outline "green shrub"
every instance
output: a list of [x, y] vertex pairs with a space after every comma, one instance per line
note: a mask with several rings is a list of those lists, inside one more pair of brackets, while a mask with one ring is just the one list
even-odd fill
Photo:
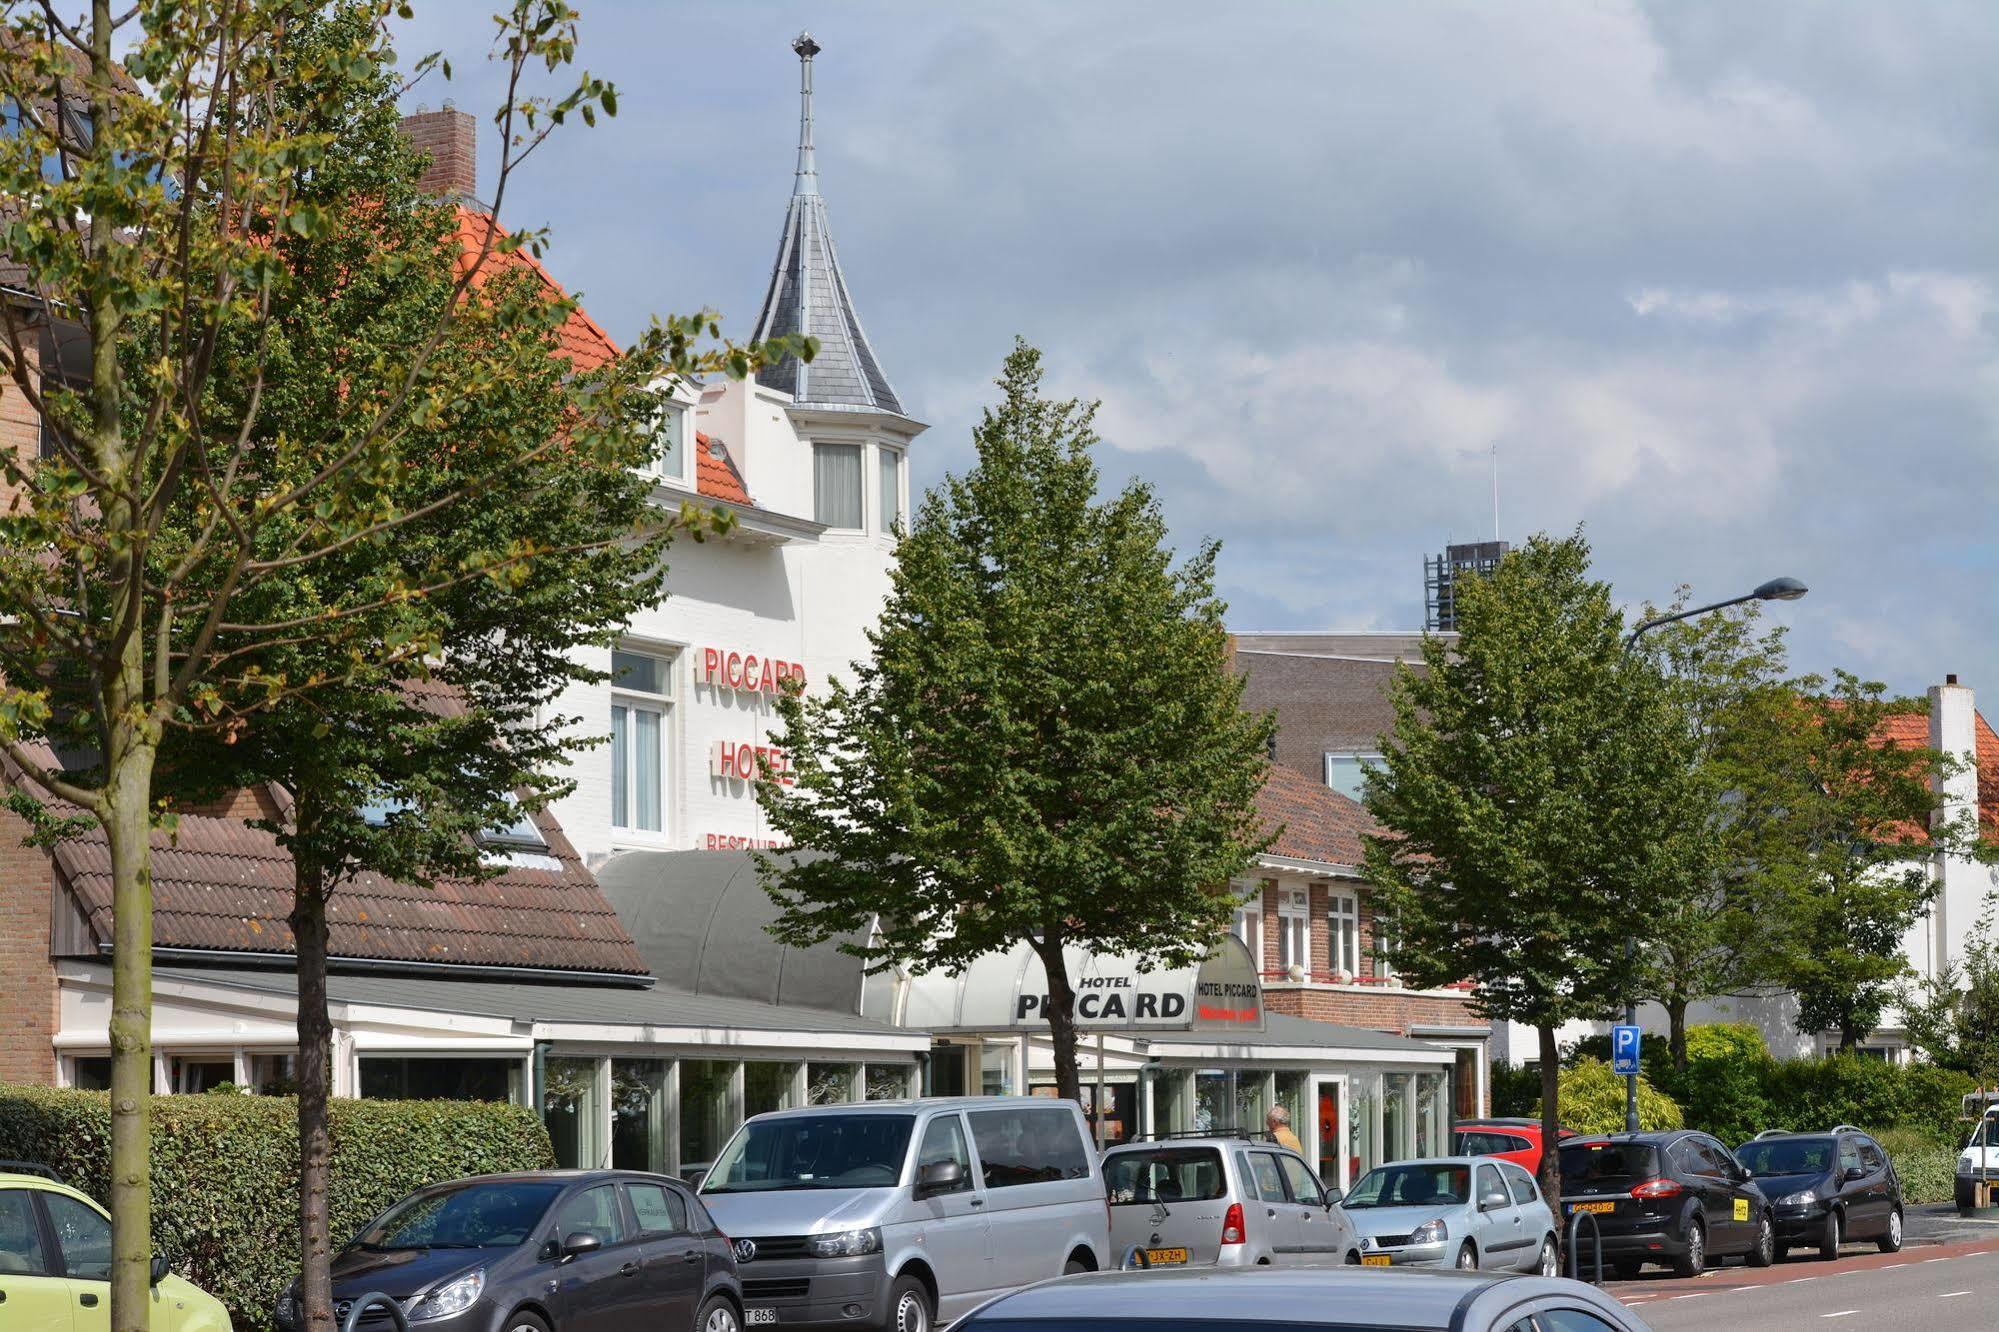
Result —
[[[292, 1097], [232, 1096], [155, 1096], [152, 1101], [152, 1228], [156, 1247], [184, 1275], [225, 1302], [238, 1329], [269, 1329], [275, 1296], [297, 1271], [297, 1108]], [[329, 1200], [333, 1241], [338, 1246], [387, 1205], [416, 1187], [455, 1177], [553, 1165], [552, 1150], [544, 1127], [528, 1108], [477, 1102], [337, 1100], [331, 1106], [332, 1169]], [[0, 1157], [44, 1162], [101, 1202], [108, 1200], [109, 1094], [41, 1087], [0, 1087]]]
[[[1561, 1124], [1582, 1133], [1605, 1133], [1622, 1131], [1625, 1125], [1625, 1079], [1613, 1073], [1609, 1063], [1585, 1057], [1561, 1072], [1558, 1091]], [[1684, 1125], [1681, 1109], [1672, 1098], [1654, 1088], [1642, 1075], [1638, 1080], [1638, 1107], [1640, 1128], [1644, 1130], [1678, 1129]], [[1541, 1113], [1538, 1097], [1532, 1113], [1537, 1116]]]
[[1885, 1128], [1877, 1131], [1874, 1135], [1888, 1153], [1903, 1184], [1905, 1200], [1910, 1205], [1951, 1201], [1953, 1197], [1955, 1163], [1960, 1149], [1955, 1141], [1942, 1139], [1933, 1131], [1921, 1128]]
[[1773, 1064], [1759, 1030], [1750, 1024], [1709, 1024], [1690, 1027], [1687, 1033], [1688, 1066], [1683, 1070], [1672, 1069], [1669, 1058], [1650, 1071], [1655, 1082], [1681, 1105], [1688, 1124], [1710, 1133], [1733, 1145], [1771, 1125], [1772, 1113], [1765, 1087]]
[[1492, 1115], [1505, 1117], [1537, 1115], [1541, 1092], [1540, 1071], [1536, 1066], [1495, 1063], [1490, 1069], [1489, 1094]]

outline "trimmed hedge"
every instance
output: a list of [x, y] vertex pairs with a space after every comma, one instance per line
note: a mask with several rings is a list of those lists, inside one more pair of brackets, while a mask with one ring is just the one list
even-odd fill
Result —
[[[297, 1107], [294, 1098], [235, 1095], [182, 1095], [151, 1098], [153, 1242], [179, 1272], [225, 1302], [238, 1329], [270, 1329], [274, 1300], [298, 1268]], [[467, 1175], [550, 1167], [554, 1157], [543, 1123], [526, 1107], [478, 1102], [345, 1100], [331, 1102], [331, 1233], [336, 1248], [391, 1202], [419, 1186]], [[44, 1162], [101, 1202], [108, 1200], [108, 1093], [26, 1086], [0, 1086], [0, 1157]]]
[[[1615, 1074], [1608, 1062], [1585, 1058], [1560, 1072], [1558, 1095], [1561, 1124], [1582, 1133], [1597, 1134], [1623, 1131], [1626, 1120], [1626, 1079]], [[1683, 1128], [1683, 1112], [1671, 1097], [1655, 1089], [1649, 1080], [1641, 1075], [1637, 1087], [1637, 1105], [1640, 1128], [1648, 1132]], [[1538, 1097], [1531, 1114], [1538, 1118], [1542, 1112]]]

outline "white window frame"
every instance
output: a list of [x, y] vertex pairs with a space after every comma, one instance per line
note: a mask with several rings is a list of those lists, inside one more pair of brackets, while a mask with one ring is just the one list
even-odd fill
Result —
[[1381, 950], [1385, 944], [1392, 946], [1394, 935], [1394, 921], [1383, 913], [1374, 915], [1371, 952], [1374, 976], [1382, 981], [1397, 981], [1399, 976], [1391, 961]]
[[[878, 510], [875, 516], [876, 529], [884, 536], [892, 535], [894, 526], [899, 521], [907, 523], [907, 457], [901, 449], [878, 445], [875, 451], [875, 504]], [[881, 511], [882, 500], [887, 497], [881, 484], [883, 467], [892, 463], [896, 469], [896, 480], [893, 512]]]
[[[1380, 752], [1365, 750], [1340, 750], [1323, 752], [1323, 779], [1326, 786], [1347, 795], [1334, 780], [1336, 760], [1355, 760], [1363, 767], [1379, 764], [1384, 757]], [[1358, 801], [1361, 797], [1357, 792], [1349, 796]]]
[[1351, 980], [1360, 973], [1358, 894], [1335, 887], [1328, 887], [1327, 916], [1329, 964], [1336, 977]]
[[[622, 641], [615, 651], [663, 660], [668, 692], [661, 694], [622, 685], [615, 676], [610, 682], [611, 707], [658, 715], [659, 771], [659, 827], [656, 831], [617, 822], [617, 788], [622, 782], [627, 793], [627, 814], [636, 784], [632, 749], [628, 741], [625, 755], [626, 771], [612, 770], [607, 814], [614, 838], [621, 842], [658, 846], [669, 844], [674, 824], [675, 793], [680, 775], [675, 762], [678, 753], [674, 731], [680, 685], [681, 647], [649, 641]], [[615, 746], [606, 746], [607, 755], [615, 755]]]
[[1233, 916], [1231, 931], [1247, 948], [1257, 971], [1261, 973], [1264, 968], [1264, 950], [1262, 888], [1260, 884], [1236, 884], [1232, 885], [1237, 892], [1239, 900]]
[[660, 412], [662, 416], [670, 415], [678, 419], [681, 434], [680, 449], [680, 468], [677, 472], [669, 469], [664, 458], [656, 454], [651, 461], [650, 471], [659, 481], [682, 488], [693, 488], [697, 464], [694, 451], [697, 447], [692, 408], [688, 405], [675, 400], [661, 405]]
[[1278, 888], [1277, 909], [1279, 928], [1279, 948], [1278, 965], [1289, 978], [1295, 966], [1309, 980], [1311, 968], [1309, 891], [1305, 887], [1287, 887]]

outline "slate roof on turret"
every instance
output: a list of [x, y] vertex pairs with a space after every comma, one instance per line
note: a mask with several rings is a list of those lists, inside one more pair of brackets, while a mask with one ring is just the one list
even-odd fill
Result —
[[788, 393], [802, 405], [906, 415], [863, 331], [839, 263], [823, 197], [819, 194], [812, 136], [812, 58], [821, 48], [803, 32], [793, 44], [801, 59], [801, 136], [794, 186], [773, 269], [757, 325], [757, 340], [799, 332], [818, 338], [819, 350], [809, 365], [790, 355], [757, 374], [760, 383]]

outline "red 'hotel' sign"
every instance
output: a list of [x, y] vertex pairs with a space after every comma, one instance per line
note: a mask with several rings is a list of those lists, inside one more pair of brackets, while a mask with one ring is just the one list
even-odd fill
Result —
[[802, 689], [805, 679], [803, 664], [710, 645], [701, 649], [695, 664], [695, 683], [735, 691], [775, 695], [790, 685]]

